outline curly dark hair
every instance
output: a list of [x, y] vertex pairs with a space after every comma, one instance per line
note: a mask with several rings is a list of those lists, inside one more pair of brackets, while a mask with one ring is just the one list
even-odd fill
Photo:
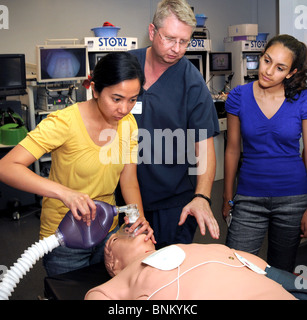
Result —
[[267, 44], [265, 48], [264, 53], [266, 52], [268, 48], [277, 43], [280, 43], [286, 47], [292, 52], [293, 56], [293, 62], [290, 71], [291, 72], [297, 68], [297, 72], [291, 77], [289, 79], [285, 78], [283, 82], [284, 83], [285, 95], [286, 99], [289, 101], [298, 99], [298, 97], [302, 91], [307, 89], [307, 49], [305, 43], [301, 42], [291, 35], [284, 34], [282, 35], [278, 35], [272, 38]]

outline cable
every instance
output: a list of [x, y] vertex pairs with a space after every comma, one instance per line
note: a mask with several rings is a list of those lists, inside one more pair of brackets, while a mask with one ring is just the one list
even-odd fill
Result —
[[207, 82], [206, 83], [207, 86], [213, 78], [214, 76], [214, 75], [211, 75], [211, 76]]
[[179, 274], [179, 265], [178, 268], [178, 276], [173, 280], [167, 284], [161, 287], [152, 293], [147, 299], [148, 300], [150, 300], [152, 297], [153, 296], [161, 290], [165, 288], [173, 283], [177, 280], [178, 280], [178, 287], [176, 300], [178, 300], [179, 296], [179, 278], [196, 268], [209, 263], [216, 263], [224, 265], [231, 267], [237, 268], [241, 268], [245, 267], [245, 265], [237, 266], [218, 261], [207, 261], [196, 265], [187, 270], [180, 275]]
[[179, 283], [180, 273], [180, 266], [178, 266], [178, 273], [177, 277], [178, 281], [177, 288], [178, 288], [177, 291], [177, 295], [176, 300], [178, 300], [179, 296], [180, 287]]

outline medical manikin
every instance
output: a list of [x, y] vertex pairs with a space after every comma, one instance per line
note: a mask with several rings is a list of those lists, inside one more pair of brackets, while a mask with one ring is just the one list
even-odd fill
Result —
[[35, 243], [25, 251], [13, 266], [5, 273], [0, 284], [0, 300], [8, 300], [18, 283], [40, 258], [58, 246], [63, 246], [76, 249], [86, 249], [91, 248], [98, 244], [105, 238], [109, 231], [113, 222], [113, 217], [121, 213], [125, 212], [124, 223], [118, 232], [124, 236], [135, 236], [143, 226], [139, 225], [130, 234], [131, 226], [139, 219], [139, 212], [136, 204], [130, 204], [119, 207], [111, 205], [102, 201], [93, 200], [97, 207], [95, 219], [88, 226], [82, 219], [76, 220], [70, 210], [65, 215], [54, 234]]
[[155, 247], [151, 241], [144, 242], [144, 234], [134, 237], [125, 236], [121, 231], [111, 236], [105, 247], [105, 262], [107, 270], [113, 278], [107, 282], [90, 290], [86, 295], [84, 299], [126, 299], [130, 300], [139, 299], [182, 300], [193, 299], [197, 300], [210, 299], [287, 299], [291, 300], [296, 298], [277, 283], [265, 275], [269, 267], [265, 261], [255, 255], [233, 250], [223, 245], [215, 244], [201, 244], [173, 245], [156, 251]]

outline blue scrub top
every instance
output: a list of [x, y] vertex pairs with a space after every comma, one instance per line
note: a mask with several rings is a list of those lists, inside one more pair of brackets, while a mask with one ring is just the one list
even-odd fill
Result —
[[[138, 99], [142, 104], [142, 114], [134, 114], [139, 128], [139, 153], [138, 176], [144, 206], [145, 210], [154, 210], [184, 205], [190, 201], [196, 187], [196, 177], [189, 169], [194, 168], [195, 160], [192, 156], [195, 152], [193, 143], [219, 134], [219, 125], [216, 110], [210, 93], [201, 74], [189, 60], [183, 57], [180, 61], [166, 70], [161, 76], [148, 90], [144, 90]], [[144, 68], [147, 48], [129, 51], [137, 57], [144, 71]], [[160, 138], [165, 134], [168, 138]]]

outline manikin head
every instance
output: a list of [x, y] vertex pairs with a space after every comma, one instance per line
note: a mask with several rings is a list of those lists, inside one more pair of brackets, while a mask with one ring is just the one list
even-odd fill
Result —
[[144, 241], [146, 234], [141, 234], [135, 237], [121, 236], [119, 232], [117, 232], [110, 237], [107, 242], [105, 246], [104, 253], [104, 259], [106, 268], [108, 272], [112, 277], [118, 274], [122, 270], [129, 264], [134, 261], [138, 257], [144, 255], [146, 252], [155, 250], [155, 246], [151, 240]]

